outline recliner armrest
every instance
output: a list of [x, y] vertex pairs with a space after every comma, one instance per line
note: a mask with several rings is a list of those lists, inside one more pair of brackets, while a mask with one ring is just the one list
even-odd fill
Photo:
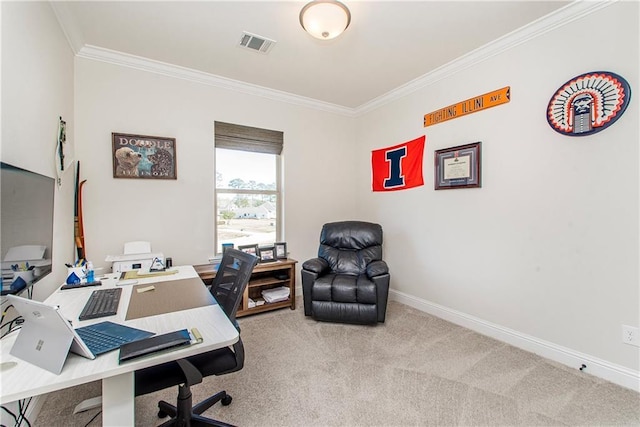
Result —
[[381, 260], [376, 260], [367, 265], [366, 271], [367, 277], [371, 278], [389, 273], [388, 265], [385, 261]]
[[304, 270], [310, 271], [319, 275], [328, 270], [329, 269], [329, 265], [327, 261], [321, 258], [314, 258], [308, 260], [303, 263], [302, 268]]

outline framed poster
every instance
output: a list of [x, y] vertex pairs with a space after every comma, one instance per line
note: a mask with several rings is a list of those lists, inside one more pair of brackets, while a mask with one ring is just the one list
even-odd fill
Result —
[[112, 146], [113, 178], [149, 179], [177, 179], [176, 164], [176, 142], [175, 138], [149, 136], [117, 133], [112, 133]]
[[435, 190], [463, 188], [474, 188], [481, 187], [481, 142], [469, 144], [438, 150], [435, 151], [435, 180]]

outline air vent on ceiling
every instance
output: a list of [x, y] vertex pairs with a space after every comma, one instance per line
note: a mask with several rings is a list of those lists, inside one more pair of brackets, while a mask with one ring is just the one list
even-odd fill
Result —
[[275, 40], [272, 40], [265, 37], [254, 34], [244, 31], [239, 43], [240, 47], [259, 52], [267, 54], [276, 42]]

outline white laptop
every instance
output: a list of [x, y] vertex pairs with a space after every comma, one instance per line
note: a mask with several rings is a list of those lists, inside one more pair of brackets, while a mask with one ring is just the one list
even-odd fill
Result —
[[88, 359], [95, 359], [94, 355], [85, 344], [73, 328], [70, 322], [58, 311], [57, 307], [13, 295], [7, 295], [9, 303], [13, 305], [17, 311], [24, 319], [23, 323], [18, 336], [10, 352], [12, 355], [56, 374], [60, 374], [68, 354], [69, 350]]

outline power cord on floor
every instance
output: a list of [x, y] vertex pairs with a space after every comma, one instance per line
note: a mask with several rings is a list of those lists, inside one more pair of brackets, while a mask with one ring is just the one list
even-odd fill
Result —
[[101, 414], [102, 410], [100, 410], [86, 423], [84, 427], [88, 427], [98, 416], [99, 415]]
[[[18, 427], [22, 426], [23, 422], [29, 427], [31, 427], [31, 423], [29, 421], [26, 417], [26, 412], [33, 398], [31, 397], [27, 399], [23, 399], [18, 401], [18, 413], [17, 415], [10, 410], [6, 406], [1, 406], [2, 410], [6, 412], [13, 418], [14, 422], [14, 427]], [[5, 425], [1, 425], [2, 427], [6, 427]]]
[[[13, 419], [14, 421], [14, 425], [18, 424], [17, 423], [17, 418], [15, 414], [7, 408], [5, 406], [1, 406], [2, 410], [3, 410], [9, 414]], [[6, 425], [2, 424], [1, 427], [7, 427]]]
[[[32, 397], [18, 401], [19, 414], [18, 419], [18, 426], [21, 426], [23, 421], [28, 425], [26, 426], [31, 427], [31, 423], [29, 421], [26, 417], [26, 412], [32, 400]], [[26, 404], [25, 406], [25, 402], [26, 400]]]

